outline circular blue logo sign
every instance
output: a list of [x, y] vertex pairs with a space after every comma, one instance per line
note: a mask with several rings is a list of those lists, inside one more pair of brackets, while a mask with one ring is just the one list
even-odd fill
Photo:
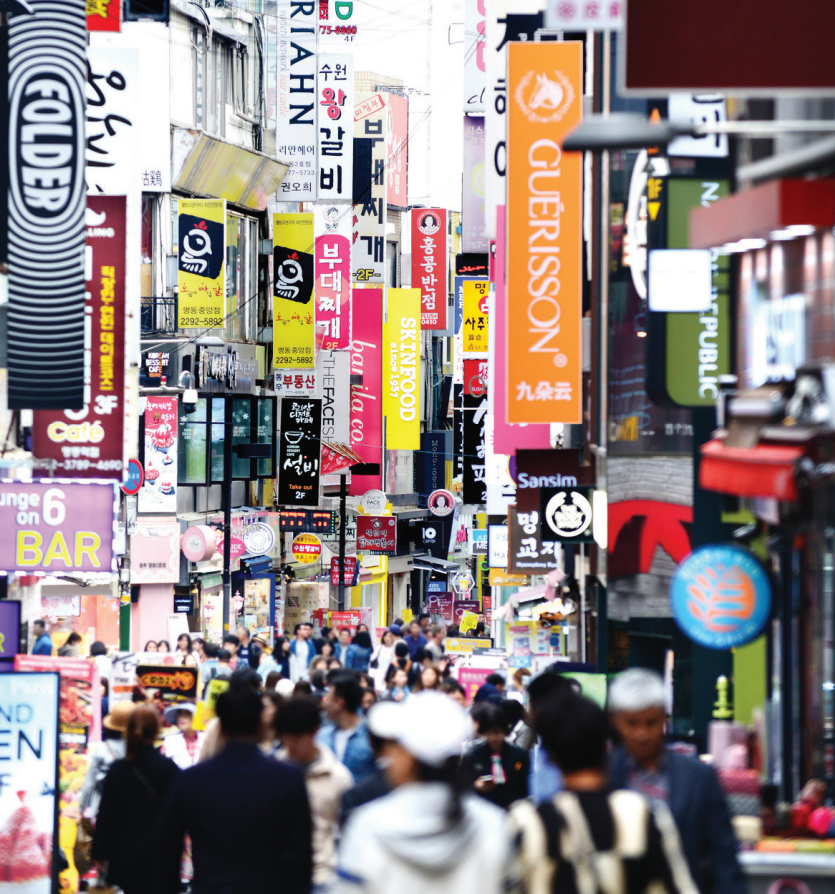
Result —
[[674, 619], [685, 634], [694, 641], [708, 648], [726, 649], [746, 644], [759, 636], [770, 616], [772, 601], [771, 584], [762, 563], [747, 550], [733, 545], [712, 545], [697, 548], [678, 567], [671, 581], [671, 606]]
[[128, 462], [125, 478], [122, 488], [123, 492], [128, 495], [134, 495], [138, 493], [144, 482], [144, 471], [140, 461], [131, 458]]

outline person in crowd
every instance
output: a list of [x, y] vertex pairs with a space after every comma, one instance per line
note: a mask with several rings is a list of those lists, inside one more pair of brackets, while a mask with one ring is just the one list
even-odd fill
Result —
[[334, 657], [329, 659], [327, 665], [327, 669], [330, 673], [330, 671], [338, 670], [342, 669], [342, 663], [338, 658]]
[[199, 636], [192, 639], [193, 653], [198, 666], [201, 666], [205, 662], [207, 657], [205, 651], [205, 639]]
[[313, 688], [311, 682], [308, 680], [300, 680], [294, 685], [293, 692], [293, 697], [313, 697]]
[[469, 722], [465, 712], [440, 692], [423, 692], [400, 704], [381, 702], [369, 714], [371, 733], [387, 741], [386, 773], [394, 791], [354, 810], [347, 822], [341, 847], [336, 891], [340, 894], [499, 894], [506, 876], [509, 843], [504, 833], [504, 812], [469, 793], [461, 794], [457, 779], [458, 758], [468, 737]]
[[242, 663], [250, 663], [250, 658], [251, 638], [249, 629], [242, 625], [237, 628], [236, 633], [238, 638], [239, 644], [237, 655], [238, 660]]
[[[219, 719], [215, 716], [206, 724], [205, 735], [199, 753], [198, 762], [204, 762], [217, 755], [223, 746]], [[231, 673], [228, 677], [228, 689], [243, 689], [261, 693], [261, 679], [257, 672], [248, 666], [242, 666]]]
[[373, 734], [369, 728], [369, 741], [375, 760], [375, 769], [361, 782], [355, 784], [343, 794], [341, 805], [341, 817], [340, 821], [342, 828], [354, 810], [361, 806], [387, 794], [392, 790], [384, 769], [388, 762], [388, 747], [392, 744], [391, 740], [381, 738]]
[[450, 678], [452, 671], [452, 664], [451, 659], [446, 655], [444, 655], [434, 664], [439, 673], [442, 680], [446, 680]]
[[414, 690], [421, 672], [426, 668], [430, 668], [434, 666], [434, 661], [432, 653], [427, 648], [421, 648], [416, 652], [409, 670], [408, 679], [410, 688]]
[[392, 666], [393, 673], [391, 675], [389, 685], [384, 694], [384, 698], [393, 700], [397, 702], [405, 701], [411, 693], [411, 689], [408, 685], [408, 674], [401, 668]]
[[487, 636], [486, 631], [485, 623], [482, 621], [478, 621], [475, 627], [467, 631], [466, 636], [471, 637], [483, 638]]
[[497, 688], [492, 683], [484, 682], [477, 690], [473, 698], [473, 703], [478, 704], [483, 702], [487, 702], [500, 707], [503, 701], [501, 694]]
[[609, 687], [609, 706], [612, 724], [623, 744], [611, 761], [610, 782], [613, 788], [627, 788], [668, 806], [675, 820], [691, 875], [702, 892], [712, 891], [716, 894], [744, 894], [747, 885], [737, 858], [736, 842], [727, 805], [714, 768], [697, 760], [668, 750], [664, 740], [666, 717], [663, 681], [659, 675], [649, 670], [635, 668], [619, 674]]
[[95, 743], [90, 747], [88, 768], [79, 798], [79, 809], [84, 817], [95, 818], [98, 814], [103, 786], [108, 770], [115, 761], [125, 757], [125, 743], [124, 734], [127, 728], [129, 718], [135, 706], [130, 700], [123, 700], [115, 703], [112, 710], [102, 720], [102, 741]]
[[367, 624], [363, 623], [358, 624], [356, 629], [356, 633], [368, 633], [370, 637], [370, 632]]
[[404, 670], [408, 674], [411, 668], [412, 663], [410, 658], [407, 644], [401, 640], [396, 643], [394, 649], [394, 656], [390, 665], [387, 675], [389, 679], [396, 669]]
[[422, 632], [418, 621], [412, 621], [409, 626], [409, 633], [404, 637], [403, 641], [407, 646], [410, 660], [414, 661], [418, 650], [426, 646], [428, 641]]
[[317, 657], [328, 659], [336, 657], [336, 648], [333, 642], [327, 638], [322, 641], [321, 649]]
[[[235, 634], [228, 633], [223, 636], [222, 643], [222, 648], [230, 652], [230, 666], [235, 671], [239, 665], [239, 655], [240, 641]], [[248, 662], [240, 662], [241, 666], [248, 666]]]
[[403, 635], [403, 623], [401, 619], [396, 619], [388, 628], [391, 632], [394, 637], [396, 642], [402, 639]]
[[176, 662], [178, 665], [196, 667], [198, 663], [194, 655], [194, 651], [192, 641], [189, 634], [183, 633], [178, 636], [176, 644]]
[[167, 723], [176, 726], [177, 732], [166, 735], [163, 740], [162, 753], [173, 760], [182, 769], [186, 769], [196, 764], [205, 736], [205, 732], [194, 729], [194, 718], [196, 707], [193, 703], [185, 702], [179, 704], [172, 705], [165, 709], [163, 717]]
[[351, 642], [351, 634], [350, 629], [346, 627], [342, 627], [339, 631], [335, 652], [335, 657], [338, 658], [343, 667], [347, 667], [347, 662], [348, 652]]
[[431, 624], [431, 618], [428, 612], [421, 612], [418, 618], [418, 622], [421, 632], [428, 638], [429, 629]]
[[507, 727], [509, 731], [507, 737], [508, 742], [529, 752], [536, 743], [536, 735], [528, 721], [528, 716], [522, 703], [514, 699], [508, 698], [502, 702], [502, 708], [507, 719]]
[[264, 685], [263, 687], [266, 692], [271, 692], [276, 690], [276, 686], [282, 678], [282, 675], [280, 671], [275, 669], [268, 672], [264, 680]]
[[466, 693], [464, 689], [456, 679], [450, 677], [442, 682], [439, 688], [440, 691], [447, 695], [461, 707], [466, 709], [467, 705]]
[[168, 641], [163, 639], [157, 642], [157, 652], [170, 653], [171, 651], [170, 645]]
[[446, 630], [444, 626], [440, 624], [435, 624], [428, 627], [426, 634], [427, 639], [427, 643], [425, 647], [433, 656], [433, 661], [437, 662], [443, 657], [444, 651], [442, 644], [446, 634]]
[[[562, 773], [538, 741], [531, 750], [531, 772], [529, 782], [529, 792], [534, 804], [540, 804], [549, 800], [563, 788]], [[545, 705], [571, 691], [576, 691], [576, 684], [569, 678], [561, 675], [552, 664], [532, 680], [528, 688], [530, 724], [536, 731], [536, 716], [539, 709]]]
[[277, 693], [286, 699], [293, 697], [295, 691], [295, 687], [299, 684], [294, 684], [289, 678], [283, 678], [276, 684], [275, 689]]
[[[317, 671], [322, 671], [327, 673], [330, 658], [323, 655], [317, 655], [312, 661], [308, 669], [308, 678]], [[328, 642], [327, 647], [331, 646]]]
[[481, 796], [500, 807], [507, 808], [514, 802], [528, 795], [529, 756], [527, 751], [506, 742], [507, 720], [503, 709], [488, 702], [475, 705], [472, 714], [480, 740], [463, 754], [460, 770], [462, 781], [467, 787], [471, 786]]
[[339, 670], [328, 675], [328, 691], [323, 703], [324, 710], [329, 722], [320, 731], [318, 740], [332, 750], [336, 756], [348, 769], [358, 783], [373, 772], [375, 765], [374, 755], [370, 747], [366, 725], [360, 714], [362, 695], [362, 689], [355, 673], [347, 670]]
[[306, 622], [296, 625], [294, 632], [295, 637], [290, 647], [290, 678], [295, 683], [305, 675], [312, 660], [316, 654], [316, 646], [311, 640], [313, 629], [310, 623]]
[[262, 710], [259, 737], [259, 746], [265, 755], [275, 757], [280, 747], [280, 737], [276, 727], [276, 721], [278, 712], [289, 700], [274, 690], [262, 692]]
[[272, 672], [280, 672], [280, 668], [273, 658], [273, 656], [259, 645], [253, 642], [250, 647], [250, 655], [249, 660], [250, 664], [259, 674], [266, 683], [267, 676]]
[[335, 645], [338, 639], [338, 634], [336, 630], [327, 626], [325, 626], [320, 629], [321, 639], [324, 643], [325, 639], [333, 645]]
[[412, 691], [415, 693], [428, 690], [438, 689], [441, 682], [440, 674], [434, 666], [430, 664], [421, 669]]
[[160, 844], [160, 894], [176, 894], [180, 889], [180, 859], [186, 834], [191, 837], [194, 871], [192, 890], [195, 894], [247, 894], [279, 890], [284, 894], [309, 894], [312, 868], [310, 808], [304, 778], [298, 769], [264, 755], [258, 747], [263, 706], [260, 694], [248, 686], [232, 686], [218, 698], [217, 709], [223, 746], [218, 755], [183, 772], [176, 780], [162, 813]]
[[[403, 617], [396, 617], [393, 622], [393, 625], [398, 627], [401, 631], [405, 624]], [[402, 632], [397, 634], [402, 637]]]
[[300, 768], [304, 774], [312, 819], [313, 879], [311, 894], [324, 891], [334, 882], [337, 859], [335, 840], [339, 821], [342, 796], [354, 785], [353, 776], [325, 744], [316, 740], [321, 724], [318, 702], [309, 698], [294, 698], [281, 707], [276, 718], [276, 729], [282, 745], [276, 757]]
[[327, 685], [326, 683], [327, 671], [326, 667], [313, 671], [310, 675], [311, 695], [321, 703], [327, 694]]
[[495, 672], [488, 675], [485, 679], [485, 683], [494, 686], [502, 698], [506, 697], [505, 689], [506, 687], [506, 679], [502, 673]]
[[80, 648], [83, 638], [78, 632], [72, 631], [69, 635], [64, 645], [58, 648], [57, 655], [60, 657], [69, 657], [76, 658], [81, 657]]
[[[159, 842], [156, 832], [156, 823], [161, 807], [179, 771], [175, 763], [157, 751], [154, 745], [160, 731], [160, 719], [155, 709], [149, 705], [140, 705], [133, 708], [127, 720], [125, 758], [114, 761], [105, 778], [90, 855], [102, 872], [106, 871], [107, 884], [120, 887], [126, 894], [156, 894], [155, 868]], [[179, 882], [179, 859], [182, 852], [181, 847], [177, 857], [177, 873]]]
[[378, 700], [377, 693], [373, 687], [363, 687], [361, 706], [363, 714], [367, 716], [369, 710]]
[[35, 640], [32, 650], [33, 655], [51, 656], [53, 649], [52, 641], [46, 630], [46, 626], [44, 620], [35, 620], [33, 623], [33, 636]]
[[157, 642], [153, 640], [148, 640], [143, 648], [143, 652], [150, 653], [155, 653], [158, 651], [158, 647]]
[[206, 642], [203, 647], [205, 659], [200, 666], [200, 672], [201, 684], [204, 690], [209, 680], [216, 676], [218, 665], [218, 655], [220, 648], [216, 643]]
[[372, 651], [372, 644], [370, 636], [367, 631], [358, 631], [353, 638], [352, 642], [347, 651], [344, 665], [351, 669], [363, 672], [368, 672]]
[[696, 894], [671, 816], [664, 805], [655, 805], [635, 792], [610, 792], [605, 773], [607, 726], [605, 713], [592, 701], [568, 689], [562, 695], [548, 700], [537, 711], [536, 728], [545, 749], [562, 771], [565, 790], [537, 806], [527, 801], [517, 802], [511, 810], [508, 837], [514, 844], [514, 858], [506, 889], [515, 894], [576, 894], [591, 890], [617, 894], [649, 894], [654, 891], [669, 894]]
[[379, 645], [376, 651], [369, 662], [369, 672], [373, 678], [375, 687], [378, 692], [382, 692], [385, 688], [386, 675], [392, 661], [394, 654], [395, 637], [391, 630], [387, 628], [384, 632]]
[[272, 655], [278, 666], [281, 671], [282, 677], [290, 679], [291, 675], [290, 668], [290, 640], [284, 635], [276, 637], [273, 649]]
[[460, 631], [459, 626], [455, 624], [452, 624], [447, 626], [447, 634], [446, 634], [448, 638], [456, 638], [460, 637]]
[[507, 692], [505, 694], [507, 698], [517, 701], [522, 704], [525, 704], [526, 698], [526, 685], [525, 681], [530, 678], [531, 674], [529, 669], [525, 668], [517, 668], [509, 679]]
[[232, 665], [233, 655], [231, 651], [225, 648], [220, 648], [217, 654], [217, 668], [214, 677], [230, 677], [234, 671]]
[[100, 678], [103, 680], [108, 680], [111, 672], [111, 659], [108, 657], [106, 645], [100, 641], [94, 641], [91, 645], [89, 651], [89, 656], [94, 662], [99, 671]]

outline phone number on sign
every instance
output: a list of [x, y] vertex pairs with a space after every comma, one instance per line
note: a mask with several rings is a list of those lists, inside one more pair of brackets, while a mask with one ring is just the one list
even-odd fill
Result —
[[183, 317], [180, 324], [181, 328], [190, 327], [221, 327], [225, 324], [223, 317]]
[[339, 35], [356, 35], [357, 31], [357, 26], [339, 26], [319, 25], [319, 33], [328, 35], [332, 34]]

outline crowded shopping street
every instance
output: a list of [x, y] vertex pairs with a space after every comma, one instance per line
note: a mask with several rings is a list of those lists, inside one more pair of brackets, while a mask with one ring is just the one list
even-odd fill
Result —
[[704, 0], [696, 6], [645, 0], [0, 0], [4, 218], [0, 223], [0, 894], [835, 894], [835, 10], [824, 0]]

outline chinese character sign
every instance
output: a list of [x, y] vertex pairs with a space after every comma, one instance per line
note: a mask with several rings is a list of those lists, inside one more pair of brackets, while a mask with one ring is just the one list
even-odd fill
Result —
[[351, 316], [351, 275], [350, 206], [318, 203], [314, 208], [315, 258], [315, 324], [325, 330], [322, 345], [323, 350], [344, 350], [350, 348]]
[[348, 54], [320, 54], [318, 58], [317, 88], [318, 144], [318, 200], [322, 202], [351, 202], [353, 186], [353, 78], [353, 56]]
[[177, 471], [178, 449], [177, 433], [178, 417], [178, 397], [147, 396], [144, 416], [145, 436], [144, 466], [145, 481], [139, 493], [138, 506], [140, 512], [166, 513], [177, 513], [176, 493], [178, 477]]
[[316, 507], [319, 502], [321, 435], [321, 399], [282, 398], [281, 411], [278, 490], [278, 503], [285, 506]]
[[370, 150], [370, 171], [367, 165], [360, 166], [358, 157], [354, 162], [359, 168], [355, 181], [353, 200], [352, 235], [352, 279], [357, 282], [386, 284], [387, 160], [386, 152], [387, 140], [387, 100], [380, 94], [361, 93], [356, 95], [354, 111], [354, 139], [366, 141], [363, 146]]
[[486, 396], [479, 398], [464, 395], [463, 402], [463, 450], [464, 454], [463, 483], [463, 502], [468, 505], [481, 505], [486, 503], [487, 495], [486, 466], [486, 446], [485, 437], [488, 403]]
[[225, 312], [226, 200], [178, 199], [178, 328], [223, 328]]
[[[365, 462], [381, 465], [383, 445], [382, 409], [383, 391], [383, 344], [382, 339], [383, 287], [355, 287], [353, 292], [354, 323], [350, 355], [350, 374], [360, 376], [362, 384], [351, 384], [350, 389], [350, 446]], [[350, 492], [351, 496], [360, 496], [370, 489], [380, 488], [381, 482], [381, 471], [373, 475], [351, 475]]]
[[274, 368], [279, 369], [314, 369], [314, 303], [313, 299], [315, 267], [314, 260], [314, 216], [310, 214], [274, 214], [273, 219], [273, 286]]
[[420, 349], [421, 336], [420, 293], [418, 289], [390, 289], [388, 293], [388, 320], [385, 327], [383, 362], [384, 378], [384, 409], [387, 421], [386, 432], [386, 445], [388, 449], [420, 450], [421, 404], [421, 372]]
[[411, 213], [412, 263], [412, 286], [421, 290], [421, 326], [427, 330], [445, 330], [447, 326], [447, 298], [449, 278], [447, 240], [447, 211], [443, 209], [414, 209]]
[[582, 418], [582, 154], [561, 152], [560, 145], [565, 134], [577, 125], [583, 116], [582, 42], [549, 43], [508, 45], [507, 294], [507, 422], [512, 423], [580, 423]]
[[488, 350], [488, 304], [489, 282], [485, 280], [465, 280], [463, 284], [463, 320], [462, 331], [463, 335], [462, 352], [464, 356], [479, 356], [486, 357]]
[[33, 419], [33, 453], [40, 459], [50, 458], [56, 461], [55, 477], [122, 479], [124, 458], [125, 325], [126, 197], [90, 195], [88, 199], [87, 226], [86, 307], [90, 324], [90, 344], [85, 350], [85, 398], [83, 411], [35, 411]]

